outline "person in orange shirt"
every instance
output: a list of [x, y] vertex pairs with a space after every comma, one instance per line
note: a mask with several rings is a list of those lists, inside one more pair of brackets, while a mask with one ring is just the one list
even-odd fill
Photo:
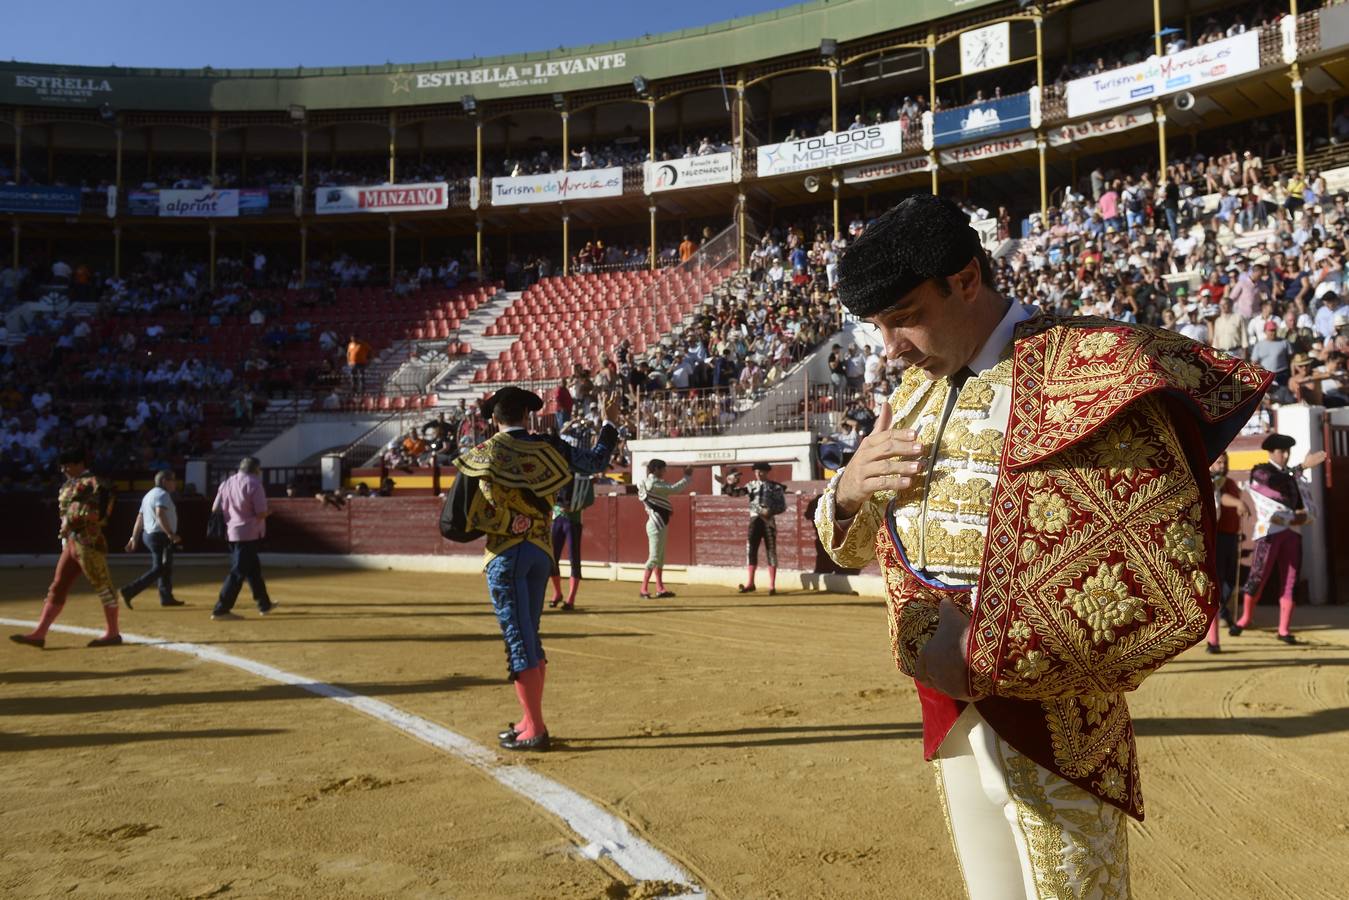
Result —
[[371, 349], [369, 343], [359, 340], [354, 334], [350, 336], [347, 348], [347, 363], [351, 374], [353, 391], [357, 393], [364, 393], [364, 379], [365, 371], [368, 365]]
[[690, 236], [686, 234], [678, 248], [680, 261], [685, 263], [693, 256], [697, 249], [697, 245], [691, 240]]

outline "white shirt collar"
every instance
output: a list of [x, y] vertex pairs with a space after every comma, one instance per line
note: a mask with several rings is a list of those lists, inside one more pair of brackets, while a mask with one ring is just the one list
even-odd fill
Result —
[[1013, 340], [1015, 329], [1018, 324], [1031, 318], [1037, 313], [1037, 308], [1012, 300], [1005, 315], [994, 329], [981, 349], [967, 364], [968, 368], [977, 375], [996, 366], [1000, 360], [1004, 351]]
[[512, 426], [499, 429], [503, 433], [525, 432], [529, 430], [523, 426]]

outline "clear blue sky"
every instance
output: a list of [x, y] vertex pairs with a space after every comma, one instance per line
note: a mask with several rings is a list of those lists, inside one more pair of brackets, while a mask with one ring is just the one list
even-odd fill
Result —
[[794, 5], [783, 0], [680, 0], [666, 3], [641, 0], [583, 0], [579, 2], [526, 0], [209, 0], [21, 0], [0, 4], [0, 59], [47, 63], [196, 68], [327, 66], [422, 62], [528, 52], [627, 39], [711, 23]]

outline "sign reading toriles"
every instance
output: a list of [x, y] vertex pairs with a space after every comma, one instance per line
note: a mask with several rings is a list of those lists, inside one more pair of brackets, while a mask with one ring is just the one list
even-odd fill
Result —
[[902, 129], [899, 122], [888, 122], [845, 131], [828, 132], [821, 136], [769, 145], [762, 145], [757, 148], [758, 177], [766, 177], [848, 164], [865, 160], [899, 155], [902, 151]]
[[1162, 57], [1153, 56], [1143, 62], [1072, 81], [1067, 84], [1066, 96], [1068, 115], [1074, 118], [1198, 87], [1257, 70], [1259, 66], [1259, 31], [1248, 31], [1238, 36], [1198, 46]]
[[623, 192], [623, 167], [558, 172], [542, 175], [491, 178], [491, 206], [524, 205], [539, 202], [551, 202], [621, 196]]
[[449, 207], [449, 187], [446, 182], [400, 185], [383, 185], [367, 187], [341, 186], [320, 188], [316, 190], [315, 209], [317, 214], [366, 213], [387, 213], [443, 210]]
[[734, 153], [725, 152], [644, 164], [645, 190], [646, 194], [717, 184], [732, 183], [734, 170]]
[[460, 88], [482, 86], [509, 88], [550, 85], [555, 79], [576, 75], [622, 69], [628, 64], [625, 51], [567, 59], [509, 63], [473, 69], [458, 69], [408, 74], [406, 82], [399, 76], [392, 76], [392, 92], [406, 91], [409, 81], [419, 90], [442, 88]]

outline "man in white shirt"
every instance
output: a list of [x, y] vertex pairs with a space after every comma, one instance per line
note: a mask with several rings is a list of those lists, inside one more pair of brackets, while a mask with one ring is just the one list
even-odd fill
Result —
[[876, 347], [867, 346], [866, 351], [864, 379], [865, 385], [869, 388], [878, 382], [884, 369], [884, 362]]
[[178, 530], [178, 516], [171, 492], [176, 489], [176, 476], [172, 470], [160, 470], [155, 477], [155, 486], [144, 497], [126, 548], [127, 553], [135, 551], [138, 540], [142, 539], [151, 556], [151, 566], [146, 572], [120, 590], [120, 595], [128, 608], [132, 608], [132, 600], [151, 583], [157, 581], [161, 606], [168, 607], [186, 605], [172, 595], [172, 572], [174, 545], [182, 542]]

